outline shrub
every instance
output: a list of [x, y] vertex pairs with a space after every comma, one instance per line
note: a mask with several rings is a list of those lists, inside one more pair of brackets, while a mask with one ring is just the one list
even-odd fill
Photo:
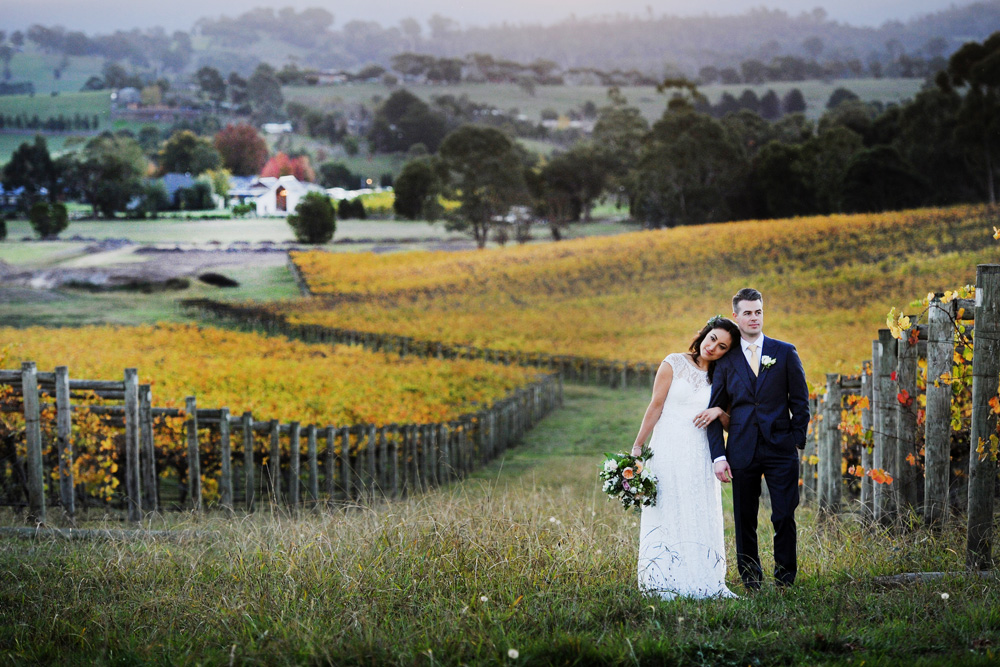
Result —
[[299, 242], [314, 244], [327, 243], [332, 239], [336, 228], [336, 214], [332, 202], [326, 194], [317, 192], [310, 192], [302, 198], [296, 208], [295, 213], [289, 215], [287, 220]]
[[60, 203], [50, 204], [44, 201], [39, 201], [32, 205], [29, 211], [29, 220], [31, 225], [40, 238], [45, 239], [57, 237], [59, 233], [66, 229], [68, 225], [68, 214], [65, 205]]
[[7, 235], [6, 218], [0, 213], [0, 242], [6, 239]]
[[367, 216], [364, 204], [359, 197], [352, 200], [343, 199], [338, 202], [337, 209], [337, 214], [338, 218], [343, 220], [350, 219], [366, 219]]

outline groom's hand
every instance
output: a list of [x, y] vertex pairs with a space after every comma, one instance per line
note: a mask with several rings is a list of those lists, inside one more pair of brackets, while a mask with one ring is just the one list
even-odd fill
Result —
[[721, 460], [713, 464], [716, 477], [723, 483], [729, 483], [732, 479], [732, 474], [730, 466], [726, 460]]

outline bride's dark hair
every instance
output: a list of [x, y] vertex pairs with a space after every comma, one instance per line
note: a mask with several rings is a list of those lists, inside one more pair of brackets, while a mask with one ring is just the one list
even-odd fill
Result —
[[[732, 343], [730, 347], [730, 351], [736, 346], [740, 338], [740, 332], [736, 323], [720, 314], [709, 319], [693, 340], [689, 349], [696, 363], [700, 357], [700, 346], [706, 337], [712, 330], [719, 329], [726, 331], [731, 335]], [[708, 374], [709, 383], [713, 379], [715, 361], [709, 363]]]

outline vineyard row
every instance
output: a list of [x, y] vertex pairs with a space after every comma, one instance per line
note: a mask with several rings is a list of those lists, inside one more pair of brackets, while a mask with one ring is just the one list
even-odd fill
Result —
[[360, 345], [372, 350], [403, 356], [409, 355], [441, 359], [474, 359], [496, 364], [526, 366], [557, 373], [566, 381], [598, 384], [616, 388], [626, 388], [630, 386], [652, 386], [659, 363], [610, 360], [572, 355], [557, 355], [540, 352], [503, 350], [420, 339], [388, 333], [371, 332], [313, 324], [294, 324], [289, 322], [285, 315], [257, 306], [236, 304], [205, 299], [190, 299], [182, 302], [182, 306], [225, 323], [269, 335], [280, 335], [310, 343], [343, 344]]
[[[951, 505], [963, 504], [967, 512], [967, 565], [972, 569], [988, 569], [992, 562], [993, 509], [997, 474], [997, 415], [1000, 410], [997, 394], [1000, 380], [1000, 265], [979, 265], [974, 300], [934, 296], [928, 299], [928, 324], [916, 325], [916, 316], [897, 316], [893, 313], [872, 344], [872, 359], [863, 361], [860, 377], [828, 374], [825, 394], [813, 399], [813, 418], [803, 462], [803, 498], [815, 502], [825, 514], [841, 510], [845, 484], [860, 479], [860, 507], [864, 519], [889, 526], [918, 513], [929, 526], [946, 522]], [[954, 500], [957, 488], [966, 483], [967, 504]], [[860, 461], [854, 460], [853, 440], [860, 450]]]
[[[0, 370], [0, 384], [10, 387], [21, 399], [25, 428], [23, 482], [30, 524], [45, 523], [48, 496], [55, 496], [69, 520], [75, 517], [73, 414], [97, 415], [106, 427], [124, 431], [124, 501], [130, 521], [138, 521], [150, 512], [162, 510], [158, 453], [168, 449], [156, 443], [154, 417], [183, 419], [186, 444], [185, 504], [198, 511], [203, 507], [202, 484], [210, 479], [219, 485], [219, 506], [232, 511], [241, 479], [244, 507], [250, 512], [265, 493], [271, 502], [297, 508], [303, 505], [399, 497], [440, 485], [465, 475], [519, 442], [525, 431], [562, 402], [562, 383], [556, 375], [547, 375], [484, 408], [442, 423], [333, 426], [306, 425], [262, 419], [249, 412], [232, 417], [227, 409], [198, 409], [195, 397], [188, 397], [185, 410], [152, 407], [150, 385], [139, 385], [137, 369], [126, 369], [123, 381], [70, 380], [68, 367], [58, 367], [54, 372], [39, 373], [34, 362], [24, 362], [20, 371]], [[45, 492], [46, 462], [59, 482], [59, 495]], [[119, 405], [73, 405], [73, 398], [84, 397], [84, 393]], [[55, 436], [45, 446], [42, 423], [46, 418], [55, 421]], [[206, 477], [202, 464], [206, 458], [218, 463], [212, 477]], [[212, 457], [206, 456], [201, 438], [213, 440]], [[56, 400], [54, 405], [40, 403], [45, 398]], [[265, 437], [265, 448], [259, 447], [259, 436]], [[233, 472], [242, 467], [242, 476]]]

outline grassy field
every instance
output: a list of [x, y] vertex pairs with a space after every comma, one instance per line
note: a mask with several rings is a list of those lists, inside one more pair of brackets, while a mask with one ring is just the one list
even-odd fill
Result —
[[[585, 102], [591, 101], [599, 107], [607, 104], [607, 88], [602, 86], [537, 86], [533, 96], [515, 84], [483, 84], [464, 83], [453, 85], [407, 85], [406, 89], [427, 101], [441, 95], [467, 96], [472, 101], [491, 105], [502, 110], [516, 109], [533, 121], [540, 121], [542, 110], [551, 109], [559, 113], [580, 109]], [[808, 106], [806, 116], [816, 120], [823, 113], [830, 94], [839, 86], [854, 91], [863, 101], [898, 102], [915, 96], [925, 82], [917, 79], [859, 79], [828, 82], [812, 81], [790, 83], [778, 82], [759, 86], [714, 84], [700, 89], [714, 104], [726, 91], [737, 97], [748, 87], [760, 95], [772, 88], [780, 97], [792, 88], [800, 88]], [[334, 87], [287, 87], [283, 89], [287, 101], [298, 101], [317, 108], [335, 108], [341, 105], [363, 103], [371, 107], [375, 99], [384, 100], [393, 90], [381, 84], [351, 84]], [[626, 87], [620, 89], [632, 105], [638, 107], [650, 122], [660, 119], [666, 107], [667, 98], [652, 87]]]
[[[61, 54], [47, 53], [39, 49], [31, 42], [27, 42], [20, 53], [15, 53], [10, 64], [12, 81], [31, 81], [35, 84], [36, 96], [47, 96], [54, 91], [60, 93], [74, 93], [79, 91], [91, 76], [101, 76], [104, 58], [96, 56], [74, 56], [68, 58], [68, 65], [63, 69], [58, 80], [54, 76], [54, 71], [60, 64], [63, 58]], [[0, 105], [4, 98], [0, 97]]]
[[[955, 528], [932, 534], [918, 528], [895, 537], [866, 531], [850, 518], [821, 522], [809, 506], [798, 511], [800, 572], [796, 587], [784, 592], [769, 586], [750, 596], [735, 581], [729, 502], [726, 496], [729, 581], [741, 599], [665, 602], [641, 596], [634, 585], [638, 516], [602, 499], [595, 473], [603, 451], [628, 446], [648, 398], [643, 392], [567, 387], [566, 405], [535, 428], [522, 445], [463, 482], [407, 501], [291, 517], [263, 509], [249, 518], [158, 516], [147, 525], [152, 528], [192, 529], [201, 535], [179, 540], [0, 541], [0, 654], [5, 664], [148, 664], [647, 665], [983, 665], [996, 664], [1000, 622], [1000, 587], [962, 573], [963, 535]], [[878, 576], [921, 571], [951, 571], [957, 574], [905, 586], [886, 586]], [[761, 543], [765, 569], [770, 569], [770, 537], [764, 528]], [[93, 516], [86, 526], [118, 528], [120, 524]]]

